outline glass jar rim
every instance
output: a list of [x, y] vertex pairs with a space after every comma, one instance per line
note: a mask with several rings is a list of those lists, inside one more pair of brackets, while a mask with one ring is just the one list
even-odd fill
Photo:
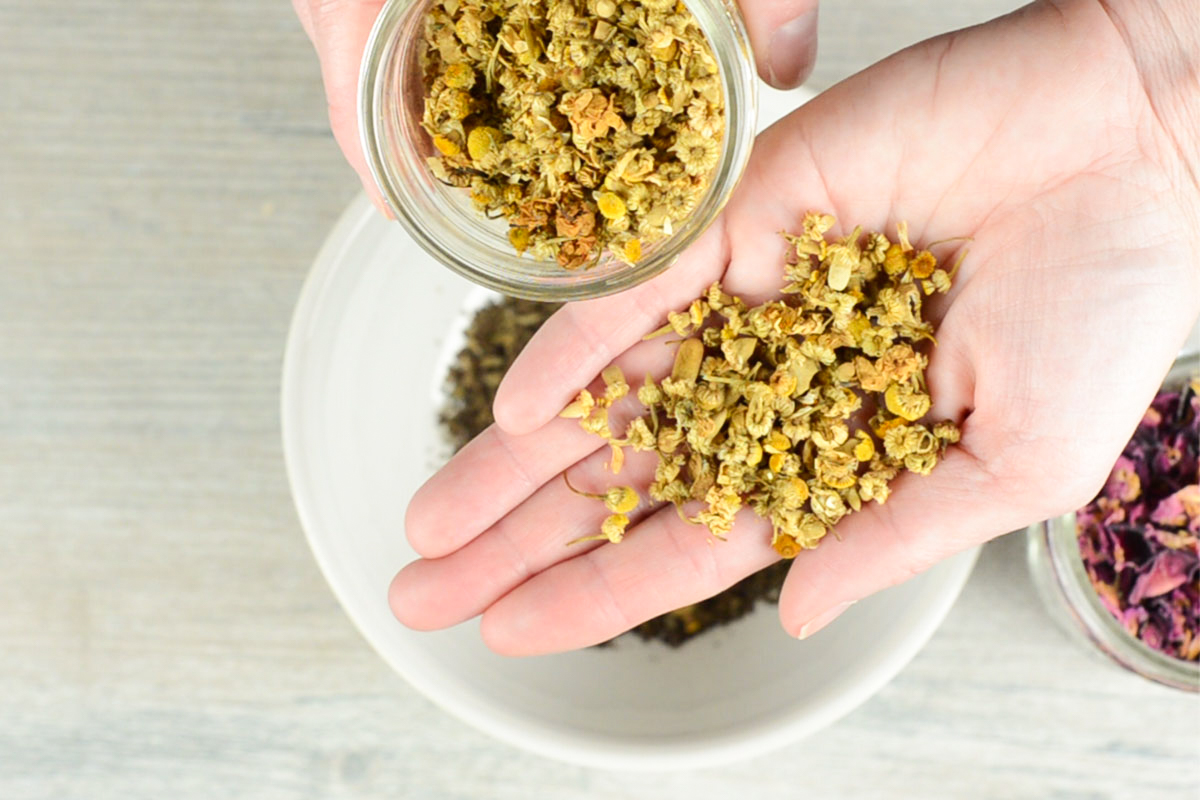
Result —
[[471, 233], [474, 226], [450, 213], [432, 213], [443, 200], [428, 190], [415, 189], [411, 177], [429, 171], [422, 160], [418, 169], [411, 153], [389, 154], [388, 144], [396, 106], [404, 108], [394, 89], [402, 84], [402, 78], [393, 73], [399, 31], [410, 20], [409, 14], [425, 7], [430, 0], [387, 0], [373, 27], [361, 64], [358, 103], [360, 141], [369, 169], [387, 205], [414, 240], [437, 261], [471, 281], [509, 295], [554, 302], [598, 297], [631, 288], [666, 270], [716, 220], [743, 174], [755, 136], [757, 80], [745, 24], [732, 0], [686, 0], [715, 52], [725, 100], [726, 122], [721, 154], [710, 184], [695, 210], [669, 235], [648, 247], [644, 258], [629, 266], [605, 253], [600, 266], [578, 271], [545, 268], [547, 263], [520, 256], [509, 247]]

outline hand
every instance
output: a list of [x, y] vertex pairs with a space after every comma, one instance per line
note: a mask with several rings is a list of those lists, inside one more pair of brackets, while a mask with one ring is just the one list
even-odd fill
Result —
[[[293, 6], [320, 59], [333, 134], [348, 161], [360, 178], [368, 195], [384, 216], [390, 216], [368, 168], [359, 141], [357, 109], [357, 90], [360, 64], [371, 29], [385, 0], [293, 0]], [[776, 88], [792, 88], [800, 84], [810, 72], [816, 53], [818, 0], [743, 0], [742, 5], [750, 38], [758, 59], [758, 73]]]
[[[671, 508], [647, 509], [619, 544], [565, 546], [569, 540], [597, 531], [605, 512], [598, 502], [571, 495], [559, 475], [569, 469], [573, 484], [594, 490], [646, 478], [654, 464], [630, 458], [618, 480], [604, 471], [602, 442], [555, 413], [612, 360], [631, 376], [668, 371], [672, 350], [641, 337], [717, 279], [751, 303], [776, 293], [786, 249], [778, 231], [797, 229], [805, 210], [831, 210], [844, 225], [885, 230], [906, 219], [917, 244], [963, 235], [973, 237], [954, 288], [931, 313], [939, 329], [927, 376], [936, 403], [930, 418], [962, 421], [963, 438], [929, 476], [902, 475], [886, 505], [870, 504], [838, 525], [838, 535], [795, 559], [780, 599], [781, 624], [794, 635], [811, 635], [848, 604], [1004, 532], [1080, 506], [1098, 489], [1155, 392], [1200, 308], [1200, 192], [1195, 183], [1198, 161], [1179, 144], [1200, 139], [1200, 116], [1151, 95], [1119, 29], [1099, 3], [1081, 1], [1029, 7], [1013, 15], [908, 49], [830, 90], [761, 135], [746, 175], [719, 222], [667, 274], [622, 295], [569, 305], [547, 323], [512, 368], [496, 400], [496, 424], [470, 444], [420, 490], [408, 510], [407, 536], [423, 558], [405, 567], [392, 584], [389, 601], [401, 622], [418, 629], [440, 628], [482, 614], [482, 636], [492, 649], [504, 654], [535, 654], [582, 647], [608, 638], [658, 614], [706, 598], [775, 560], [768, 524], [744, 511], [726, 542], [712, 542], [704, 530], [681, 522]], [[1164, 127], [1166, 115], [1193, 127]]]

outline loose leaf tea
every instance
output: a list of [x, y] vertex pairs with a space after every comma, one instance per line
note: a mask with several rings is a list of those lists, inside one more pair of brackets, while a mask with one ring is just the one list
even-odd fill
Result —
[[440, 421], [454, 451], [459, 450], [493, 423], [492, 408], [498, 386], [510, 366], [541, 325], [558, 309], [559, 305], [506, 297], [480, 308], [465, 330], [465, 341], [450, 367], [446, 379], [447, 401], [440, 414]]
[[[657, 382], [648, 374], [635, 394], [648, 413], [631, 420], [619, 436], [610, 429], [609, 408], [632, 390], [617, 367], [602, 372], [604, 392], [598, 397], [585, 389], [561, 412], [611, 444], [613, 473], [619, 472], [625, 448], [657, 453], [658, 467], [647, 494], [654, 501], [672, 503], [687, 521], [703, 524], [718, 539], [729, 534], [738, 511], [747, 507], [773, 524], [772, 546], [786, 559], [815, 546], [840, 519], [871, 501], [885, 502], [891, 480], [902, 470], [928, 475], [947, 445], [958, 441], [959, 431], [954, 422], [921, 423], [932, 406], [924, 376], [927, 358], [919, 346], [933, 339], [933, 327], [921, 317], [924, 297], [949, 290], [954, 270], [944, 270], [930, 252], [913, 248], [901, 223], [894, 243], [882, 233], [863, 234], [859, 227], [843, 239], [826, 238], [835, 221], [832, 216], [812, 213], [805, 216], [801, 235], [785, 235], [794, 255], [784, 267], [783, 298], [750, 307], [715, 283], [685, 310], [669, 313], [666, 325], [650, 337], [672, 333], [680, 337], [671, 374]], [[598, 537], [619, 543], [629, 522], [628, 517], [603, 527]], [[689, 516], [683, 507], [697, 500], [703, 507]]]
[[634, 264], [647, 245], [666, 236], [692, 212], [707, 190], [720, 153], [724, 129], [724, 99], [715, 56], [695, 17], [679, 0], [435, 0], [425, 18], [423, 62], [426, 90], [422, 123], [438, 153], [427, 160], [434, 175], [446, 183], [469, 190], [474, 205], [489, 216], [503, 216], [509, 223], [509, 240], [515, 250], [574, 270], [596, 263], [606, 248], [618, 259]]
[[1182, 660], [1200, 661], [1200, 422], [1200, 376], [1194, 377], [1181, 392], [1159, 392], [1097, 497], [1077, 513], [1077, 535], [1086, 570], [1101, 601], [1127, 631], [1153, 649]]
[[[448, 372], [446, 383], [447, 400], [439, 419], [454, 450], [459, 450], [493, 423], [492, 408], [496, 391], [505, 373], [536, 331], [560, 306], [504, 297], [478, 310], [466, 329], [465, 342]], [[752, 609], [758, 601], [777, 602], [786, 571], [778, 565], [773, 565], [707, 600], [651, 619], [634, 629], [634, 633], [645, 640], [659, 640], [672, 647], [678, 646], [707, 630], [742, 617]], [[631, 501], [636, 506], [636, 491], [629, 487], [616, 487], [600, 497], [609, 509], [632, 511]]]

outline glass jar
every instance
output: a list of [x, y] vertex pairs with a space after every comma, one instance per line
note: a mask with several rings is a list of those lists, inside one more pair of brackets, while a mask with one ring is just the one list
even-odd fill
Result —
[[[1029, 526], [1026, 532], [1027, 561], [1035, 588], [1053, 619], [1076, 641], [1089, 650], [1100, 653], [1131, 672], [1165, 685], [1193, 692], [1200, 692], [1200, 664], [1170, 657], [1147, 646], [1126, 630], [1102, 603], [1092, 584], [1084, 564], [1077, 537], [1075, 513], [1071, 513]], [[1200, 369], [1200, 355], [1183, 355], [1176, 361], [1163, 385], [1166, 390], [1177, 389]]]
[[424, 16], [430, 0], [389, 0], [379, 15], [364, 53], [359, 90], [359, 123], [366, 160], [385, 201], [416, 242], [440, 262], [470, 280], [509, 295], [545, 301], [563, 301], [597, 297], [630, 288], [665, 270], [715, 220], [740, 178], [750, 154], [756, 123], [756, 72], [742, 16], [732, 0], [688, 0], [687, 4], [707, 37], [717, 60], [725, 105], [725, 131], [720, 156], [707, 191], [693, 212], [668, 236], [645, 247], [640, 261], [630, 266], [606, 252], [592, 267], [568, 272], [556, 263], [516, 254], [507, 237], [508, 227], [504, 220], [488, 220], [473, 207], [466, 191], [437, 182], [425, 162], [435, 151], [421, 124], [425, 89], [420, 65]]

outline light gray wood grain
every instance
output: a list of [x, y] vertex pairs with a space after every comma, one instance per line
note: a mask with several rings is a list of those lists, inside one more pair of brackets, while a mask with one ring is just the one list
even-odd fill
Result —
[[[328, 132], [316, 62], [285, 0], [76, 0], [71, 3], [0, 0], [0, 565], [0, 798], [521, 798], [706, 798], [799, 796], [813, 798], [1179, 798], [1194, 790], [1200, 733], [1195, 700], [1148, 684], [1079, 652], [1053, 628], [1033, 597], [1016, 538], [989, 546], [963, 598], [932, 642], [894, 683], [839, 724], [786, 753], [711, 772], [650, 777], [575, 769], [516, 751], [470, 729], [423, 700], [370, 652], [334, 602], [304, 544], [287, 490], [279, 445], [278, 375], [289, 314], [309, 264], [327, 229], [357, 189]], [[985, 19], [1014, 5], [1003, 0], [935, 3], [837, 0], [824, 4], [818, 84], [827, 84], [922, 36]]]

